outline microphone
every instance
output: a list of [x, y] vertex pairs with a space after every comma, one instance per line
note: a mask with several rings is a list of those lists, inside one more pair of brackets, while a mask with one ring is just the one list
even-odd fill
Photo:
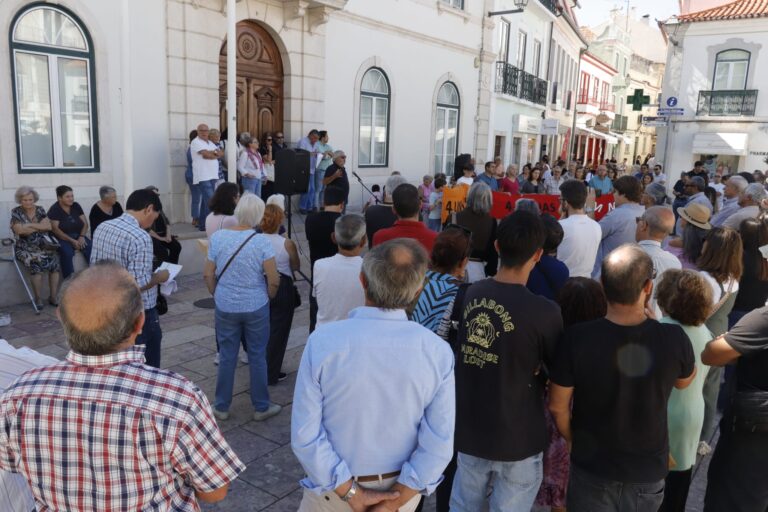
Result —
[[352, 174], [357, 180], [362, 181], [358, 174], [354, 171], [352, 171]]

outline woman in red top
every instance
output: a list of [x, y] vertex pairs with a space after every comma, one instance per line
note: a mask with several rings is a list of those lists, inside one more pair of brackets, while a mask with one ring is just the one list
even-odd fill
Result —
[[515, 195], [519, 193], [519, 184], [517, 178], [518, 171], [516, 165], [509, 165], [506, 170], [506, 173], [501, 175], [499, 179], [499, 191]]

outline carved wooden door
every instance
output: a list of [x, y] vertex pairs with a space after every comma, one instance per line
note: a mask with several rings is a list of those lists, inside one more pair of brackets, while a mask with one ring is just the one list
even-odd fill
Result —
[[[278, 48], [274, 41], [264, 28], [251, 21], [244, 21], [237, 24], [237, 133], [246, 131], [260, 138], [264, 132], [271, 132], [283, 130], [283, 72], [281, 56]], [[222, 129], [226, 127], [226, 40], [220, 52], [220, 117]]]

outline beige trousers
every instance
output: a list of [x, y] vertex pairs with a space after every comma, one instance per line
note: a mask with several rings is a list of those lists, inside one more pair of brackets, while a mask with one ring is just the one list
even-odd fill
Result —
[[[310, 491], [305, 489], [303, 492], [303, 497], [299, 507], [298, 512], [349, 512], [351, 509], [335, 492], [331, 491], [319, 495]], [[393, 477], [376, 482], [368, 482], [359, 485], [368, 489], [377, 490], [386, 490], [396, 483], [398, 477]], [[421, 495], [416, 495], [404, 505], [399, 508], [399, 512], [413, 512], [418, 505]]]

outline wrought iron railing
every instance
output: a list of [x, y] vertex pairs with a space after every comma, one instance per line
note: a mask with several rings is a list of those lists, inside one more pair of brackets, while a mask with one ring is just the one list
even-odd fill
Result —
[[718, 90], [716, 91], [700, 91], [698, 100], [697, 111], [697, 115], [702, 116], [754, 116], [755, 114], [758, 90]]
[[556, 0], [539, 0], [539, 2], [551, 12], [556, 15], [558, 15], [557, 3]]
[[496, 92], [506, 94], [524, 99], [540, 105], [546, 105], [547, 93], [547, 82], [510, 64], [502, 62], [497, 62], [496, 69]]

